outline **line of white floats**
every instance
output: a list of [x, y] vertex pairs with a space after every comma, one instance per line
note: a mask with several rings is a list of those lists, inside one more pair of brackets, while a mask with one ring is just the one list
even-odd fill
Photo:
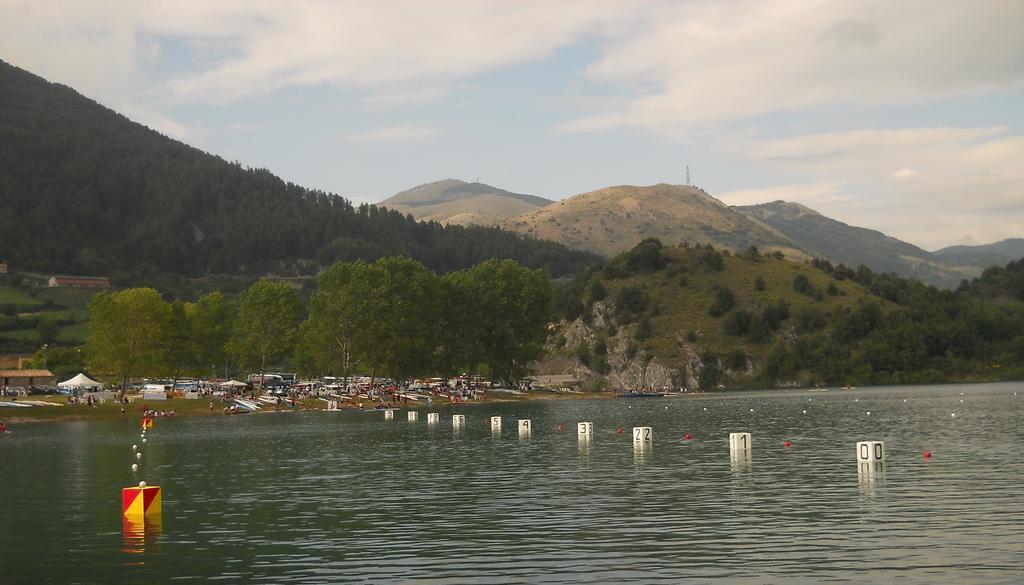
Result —
[[[858, 463], [879, 463], [885, 460], [884, 441], [861, 441], [856, 444], [856, 455]], [[731, 432], [729, 436], [730, 453], [735, 454], [749, 453], [752, 448], [751, 434], [747, 432]], [[653, 443], [653, 429], [648, 426], [632, 427], [633, 444], [640, 448]], [[594, 423], [590, 421], [577, 422], [577, 435], [582, 440], [591, 440], [594, 435]], [[518, 419], [517, 426], [520, 436], [532, 434], [532, 423], [530, 419]], [[502, 416], [491, 416], [490, 421], [491, 432], [500, 432], [502, 428]], [[466, 414], [456, 414], [451, 416], [453, 428], [463, 427], [466, 422]], [[430, 412], [426, 414], [428, 424], [435, 424], [439, 422], [439, 413]], [[419, 413], [415, 411], [407, 411], [407, 421], [417, 422]], [[389, 409], [384, 411], [384, 420], [394, 420], [395, 410]]]

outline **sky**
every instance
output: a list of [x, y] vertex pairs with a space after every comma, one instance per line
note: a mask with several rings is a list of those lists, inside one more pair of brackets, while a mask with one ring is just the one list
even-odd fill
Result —
[[930, 250], [953, 244], [980, 244], [1024, 235], [1024, 2], [1017, 0], [878, 0], [508, 1], [128, 0], [64, 1], [0, 0], [0, 59], [62, 84], [165, 134], [246, 166], [267, 168], [288, 181], [340, 194], [356, 202], [377, 202], [397, 192], [442, 178], [476, 180], [517, 192], [559, 199], [612, 185], [685, 184], [688, 165], [692, 183], [729, 204], [753, 204], [781, 199], [799, 202], [840, 221], [875, 229]]

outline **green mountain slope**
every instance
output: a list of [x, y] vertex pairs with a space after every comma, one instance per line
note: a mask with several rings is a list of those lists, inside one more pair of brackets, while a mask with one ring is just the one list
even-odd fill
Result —
[[311, 274], [333, 261], [399, 255], [413, 257], [440, 272], [466, 267], [491, 257], [515, 259], [531, 267], [544, 267], [554, 276], [577, 271], [594, 259], [589, 255], [491, 228], [468, 228], [416, 222], [402, 214], [367, 205], [354, 206], [342, 197], [289, 184], [265, 170], [243, 168], [156, 133], [66, 88], [0, 61], [0, 234], [0, 258], [11, 262], [11, 270], [105, 274], [124, 284], [155, 274], [194, 276], [209, 274]]
[[913, 280], [878, 274], [864, 268], [850, 270], [822, 261], [799, 263], [768, 255], [723, 253], [704, 247], [663, 247], [651, 240], [580, 277], [558, 293], [558, 309], [564, 318], [549, 345], [550, 359], [542, 365], [541, 373], [576, 373], [598, 387], [628, 388], [647, 387], [725, 388], [809, 385], [813, 384], [846, 385], [1024, 377], [1024, 302], [991, 303], [965, 292], [942, 291]]
[[788, 237], [800, 248], [815, 257], [827, 258], [833, 262], [855, 267], [863, 264], [878, 272], [889, 272], [948, 288], [956, 286], [962, 279], [977, 276], [980, 272], [974, 267], [957, 265], [915, 246], [874, 230], [849, 225], [827, 217], [803, 205], [781, 201], [749, 206], [739, 206], [735, 209], [774, 228]]

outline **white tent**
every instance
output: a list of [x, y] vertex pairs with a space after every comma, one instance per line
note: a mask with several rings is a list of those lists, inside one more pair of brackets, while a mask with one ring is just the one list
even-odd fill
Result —
[[86, 389], [93, 388], [98, 390], [102, 390], [102, 383], [93, 380], [84, 374], [80, 373], [67, 381], [59, 382], [58, 386], [62, 388], [75, 389]]
[[230, 380], [219, 385], [222, 387], [243, 387], [248, 385], [246, 383], [234, 380]]

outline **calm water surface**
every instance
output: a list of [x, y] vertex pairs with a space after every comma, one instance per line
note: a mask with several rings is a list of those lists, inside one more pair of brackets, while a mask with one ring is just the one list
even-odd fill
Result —
[[[407, 422], [404, 411], [388, 422], [381, 413], [292, 413], [157, 421], [144, 446], [141, 472], [133, 477], [131, 444], [139, 442], [138, 421], [22, 424], [0, 440], [0, 583], [163, 583], [188, 582], [303, 583], [625, 583], [679, 582], [770, 583], [1024, 583], [1024, 383], [749, 393], [662, 399], [561, 401], [440, 408], [441, 423]], [[162, 487], [164, 512], [161, 524], [126, 532], [120, 516], [120, 488], [142, 479]], [[885, 440], [887, 461], [877, 472], [859, 475], [853, 448], [858, 440]], [[754, 440], [750, 460], [729, 458], [728, 432], [748, 431]], [[653, 447], [635, 451], [630, 430], [638, 425], [653, 427]], [[576, 438], [576, 421], [594, 421], [595, 439], [582, 445]], [[519, 437], [516, 419], [532, 419], [532, 437]], [[504, 431], [494, 435], [484, 417], [502, 415]], [[452, 413], [466, 413], [467, 425], [459, 432], [451, 427]]]

